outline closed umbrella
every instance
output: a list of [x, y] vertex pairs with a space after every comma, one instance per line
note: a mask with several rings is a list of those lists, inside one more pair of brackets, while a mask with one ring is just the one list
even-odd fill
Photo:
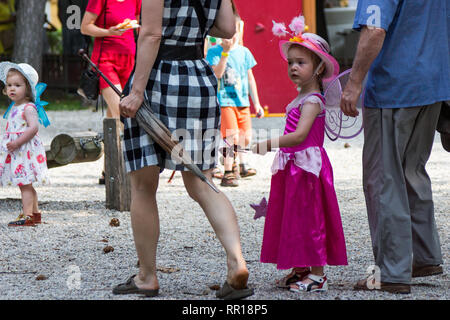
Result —
[[[144, 107], [139, 108], [136, 114], [136, 120], [141, 127], [147, 132], [151, 138], [167, 152], [170, 153], [173, 159], [182, 163], [187, 168], [200, 178], [203, 181], [209, 185], [215, 192], [219, 193], [219, 190], [210, 182], [199, 168], [195, 165], [187, 152], [186, 153], [178, 141], [172, 139], [172, 135], [170, 131], [161, 121], [160, 119], [156, 117], [148, 104], [148, 102], [145, 98], [143, 104]], [[121, 98], [122, 94], [98, 68], [89, 58], [83, 49], [81, 49], [78, 54], [91, 65], [98, 73]]]

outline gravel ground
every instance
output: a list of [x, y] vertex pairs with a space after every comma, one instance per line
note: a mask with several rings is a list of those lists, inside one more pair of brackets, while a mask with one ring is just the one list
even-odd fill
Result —
[[[129, 213], [105, 209], [105, 188], [97, 184], [103, 163], [103, 157], [95, 162], [68, 165], [50, 170], [51, 185], [37, 188], [44, 224], [28, 228], [8, 228], [7, 223], [16, 217], [21, 209], [19, 188], [0, 188], [0, 299], [126, 299], [144, 299], [136, 295], [114, 296], [111, 292], [112, 287], [137, 272], [136, 263], [137, 259], [132, 236]], [[259, 255], [265, 218], [253, 219], [254, 212], [248, 204], [259, 202], [262, 196], [268, 196], [270, 183], [270, 169], [273, 153], [263, 157], [250, 155], [250, 161], [258, 171], [258, 176], [242, 180], [239, 188], [222, 188], [234, 205], [238, 216], [243, 250], [250, 273], [249, 285], [255, 289], [255, 295], [247, 299], [289, 300], [294, 299], [340, 299], [389, 300], [412, 299], [449, 299], [449, 266], [444, 263], [444, 275], [414, 279], [411, 294], [403, 295], [375, 292], [354, 292], [351, 287], [357, 280], [365, 276], [367, 268], [373, 264], [373, 260], [361, 181], [362, 175], [361, 163], [362, 139], [362, 134], [353, 140], [333, 142], [327, 140], [325, 145], [334, 169], [335, 186], [340, 206], [347, 246], [349, 265], [344, 267], [330, 267], [326, 269], [329, 280], [329, 291], [325, 293], [299, 295], [275, 288], [273, 281], [287, 272], [259, 262]], [[171, 184], [166, 183], [171, 173], [166, 170], [161, 175], [158, 195], [161, 229], [158, 257], [160, 295], [155, 299], [215, 299], [215, 293], [209, 286], [222, 284], [226, 274], [225, 254], [207, 220], [198, 205], [186, 195], [179, 172]], [[450, 155], [443, 150], [437, 133], [434, 147], [427, 168], [432, 181], [437, 225], [445, 261], [449, 260], [450, 171], [448, 167]], [[52, 125], [47, 129], [41, 129], [41, 137], [47, 145], [57, 133], [91, 130], [101, 131], [101, 114], [87, 110], [75, 112], [48, 112]], [[254, 119], [254, 128], [282, 128], [284, 120], [280, 118]], [[121, 226], [115, 227], [108, 225], [113, 217], [119, 219]], [[112, 246], [115, 251], [104, 253], [105, 246]], [[351, 147], [343, 147], [346, 141]]]

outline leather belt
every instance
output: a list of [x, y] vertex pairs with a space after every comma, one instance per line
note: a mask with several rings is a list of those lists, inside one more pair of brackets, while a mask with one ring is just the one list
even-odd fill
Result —
[[186, 46], [166, 45], [161, 44], [159, 50], [156, 60], [158, 61], [163, 60], [195, 60], [202, 59], [204, 56], [203, 49], [201, 45], [190, 46]]

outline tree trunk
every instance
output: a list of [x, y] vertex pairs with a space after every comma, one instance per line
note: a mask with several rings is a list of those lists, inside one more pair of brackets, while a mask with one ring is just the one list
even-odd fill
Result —
[[25, 1], [21, 0], [19, 4], [16, 17], [16, 30], [13, 57], [13, 61], [17, 63], [27, 63], [31, 65], [35, 68], [39, 75], [41, 75], [42, 56], [43, 46], [43, 29], [45, 14], [45, 10], [46, 0], [41, 0]]

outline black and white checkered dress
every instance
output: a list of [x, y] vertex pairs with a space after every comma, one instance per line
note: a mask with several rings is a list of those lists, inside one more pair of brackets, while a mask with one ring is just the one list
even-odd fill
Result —
[[[203, 58], [199, 60], [180, 60], [174, 61], [162, 60], [154, 65], [146, 89], [146, 96], [153, 111], [181, 143], [186, 152], [189, 152], [195, 164], [202, 170], [212, 169], [215, 165], [217, 156], [217, 149], [220, 136], [219, 128], [220, 124], [220, 110], [216, 96], [217, 80], [211, 68]], [[138, 170], [144, 167], [154, 165], [173, 170], [187, 170], [183, 165], [175, 163], [167, 153], [151, 139], [147, 133], [140, 127], [134, 118], [125, 118], [124, 123], [124, 129], [123, 150], [127, 172]], [[182, 46], [201, 45], [206, 34], [202, 34], [194, 7], [189, 6], [189, 0], [165, 0], [164, 5], [162, 37], [161, 44]], [[207, 33], [213, 24], [220, 5], [221, 0], [201, 0], [207, 21], [205, 32]], [[127, 92], [131, 87], [133, 73], [129, 87], [123, 91]]]

